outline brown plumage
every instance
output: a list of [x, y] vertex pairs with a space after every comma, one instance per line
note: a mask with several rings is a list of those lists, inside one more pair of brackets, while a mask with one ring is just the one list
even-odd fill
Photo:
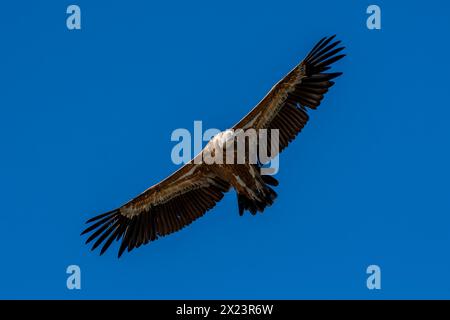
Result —
[[[260, 174], [261, 164], [251, 164], [248, 160], [250, 155], [246, 155], [246, 164], [200, 164], [194, 159], [164, 180], [148, 189], [121, 207], [88, 220], [89, 227], [81, 234], [92, 233], [85, 243], [95, 240], [92, 250], [101, 245], [101, 255], [107, 250], [114, 240], [120, 241], [119, 258], [125, 250], [130, 251], [135, 248], [181, 229], [203, 215], [220, 201], [231, 187], [237, 191], [239, 212], [240, 216], [247, 210], [254, 214], [261, 212], [275, 200], [277, 194], [271, 187], [278, 185], [278, 181], [271, 176], [265, 176]], [[325, 94], [334, 83], [332, 80], [342, 73], [326, 73], [332, 64], [345, 56], [339, 53], [345, 48], [339, 47], [340, 41], [333, 42], [335, 36], [321, 39], [312, 49], [305, 59], [276, 84], [256, 107], [236, 125], [232, 129], [279, 129], [279, 153], [289, 144], [303, 128], [308, 120], [307, 108], [316, 109], [320, 104]], [[211, 150], [215, 145], [211, 143], [196, 157], [202, 157], [206, 149]], [[270, 159], [277, 155], [270, 153], [271, 140], [267, 146]]]

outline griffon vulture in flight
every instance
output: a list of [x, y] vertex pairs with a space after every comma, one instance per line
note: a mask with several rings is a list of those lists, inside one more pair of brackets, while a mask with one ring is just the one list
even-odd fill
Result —
[[[104, 253], [110, 246], [114, 240], [122, 241], [117, 255], [121, 256], [125, 249], [129, 251], [149, 242], [177, 231], [188, 225], [212, 208], [223, 198], [224, 194], [232, 188], [236, 191], [240, 216], [247, 210], [254, 214], [262, 211], [273, 203], [277, 193], [270, 186], [278, 186], [278, 181], [270, 175], [260, 175], [261, 163], [227, 164], [198, 164], [193, 159], [163, 181], [151, 187], [119, 208], [97, 216], [87, 221], [90, 225], [82, 234], [92, 232], [86, 243], [95, 240], [92, 250], [103, 244], [100, 254]], [[339, 46], [340, 41], [333, 41], [335, 36], [322, 38], [312, 49], [305, 59], [272, 88], [268, 93], [233, 129], [279, 129], [279, 153], [298, 135], [308, 121], [307, 108], [316, 109], [320, 104], [325, 94], [334, 83], [330, 81], [343, 73], [327, 73], [331, 65], [345, 56], [339, 53], [345, 48]], [[205, 150], [210, 151], [218, 146], [217, 139], [223, 139], [223, 133], [213, 138], [197, 157], [201, 157]], [[269, 153], [269, 157], [276, 156]]]

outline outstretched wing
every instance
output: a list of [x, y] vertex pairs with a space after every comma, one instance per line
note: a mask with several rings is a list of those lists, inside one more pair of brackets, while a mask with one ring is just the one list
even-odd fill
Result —
[[[95, 241], [92, 250], [102, 244], [101, 255], [107, 250], [114, 240], [122, 240], [119, 252], [119, 258], [126, 249], [131, 250], [156, 239], [179, 230], [204, 214], [223, 198], [225, 192], [229, 191], [230, 185], [214, 174], [206, 164], [198, 165], [191, 161], [165, 180], [147, 190], [121, 207], [88, 220], [89, 227], [81, 234], [92, 233], [86, 242]], [[280, 129], [280, 152], [288, 145], [302, 129], [308, 120], [308, 116], [305, 107], [315, 109], [321, 103], [323, 96], [333, 84], [332, 79], [342, 73], [325, 73], [331, 64], [341, 59], [345, 55], [339, 53], [343, 48], [336, 48], [340, 42], [332, 42], [335, 36], [322, 39], [311, 51], [306, 58], [283, 79], [275, 85], [262, 101], [245, 117], [233, 129]], [[270, 151], [270, 140], [268, 146]]]
[[99, 215], [87, 221], [90, 225], [82, 234], [92, 232], [86, 243], [96, 240], [93, 245], [92, 250], [103, 244], [100, 255], [107, 250], [114, 240], [121, 241], [118, 255], [121, 256], [125, 249], [129, 251], [151, 241], [179, 230], [203, 215], [220, 201], [229, 189], [229, 185], [209, 170], [206, 165], [195, 164], [191, 161], [166, 179], [150, 188], [118, 209]]
[[[339, 47], [340, 41], [333, 42], [334, 36], [321, 39], [313, 48], [303, 61], [298, 65], [273, 87], [270, 91], [257, 106], [234, 127], [234, 129], [279, 129], [279, 153], [293, 140], [306, 124], [309, 119], [306, 108], [315, 109], [319, 106], [325, 94], [334, 83], [332, 80], [343, 73], [326, 73], [325, 71], [329, 70], [331, 65], [345, 56], [345, 54], [339, 54], [345, 47]], [[270, 136], [269, 134], [268, 153], [271, 157], [276, 156], [270, 154]]]

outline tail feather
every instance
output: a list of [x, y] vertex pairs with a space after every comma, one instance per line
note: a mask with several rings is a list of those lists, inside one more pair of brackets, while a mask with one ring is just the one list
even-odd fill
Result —
[[263, 181], [267, 184], [271, 186], [275, 186], [275, 187], [279, 185], [279, 184], [278, 180], [273, 177], [274, 176], [268, 175], [262, 175], [261, 177]]
[[[247, 195], [242, 193], [237, 192], [239, 215], [242, 216], [247, 209], [252, 215], [256, 215], [257, 212], [263, 212], [267, 206], [272, 205], [277, 196], [276, 192], [272, 188], [265, 184], [264, 192], [260, 192], [258, 195], [258, 199], [251, 198]], [[277, 180], [273, 178], [273, 180]]]

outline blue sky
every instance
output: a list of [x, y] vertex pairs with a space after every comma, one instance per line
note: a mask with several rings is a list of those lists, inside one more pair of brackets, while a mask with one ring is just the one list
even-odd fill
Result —
[[[1, 227], [0, 298], [56, 298], [60, 299], [125, 298], [238, 298], [450, 298], [450, 206], [449, 187], [450, 175], [448, 82], [450, 47], [447, 40], [450, 5], [444, 1], [411, 2], [313, 1], [177, 1], [153, 3], [146, 1], [11, 1], [3, 3], [0, 18], [0, 133], [1, 151], [0, 163]], [[262, 215], [239, 217], [235, 194], [230, 192], [213, 211], [178, 233], [141, 248], [117, 260], [115, 249], [101, 257], [91, 252], [79, 235], [86, 219], [123, 203], [177, 169], [170, 159], [172, 131], [177, 128], [192, 129], [194, 120], [202, 120], [204, 127], [229, 128], [246, 114], [285, 73], [298, 63], [318, 39], [336, 33], [346, 46], [347, 57], [335, 69], [344, 72], [295, 142], [281, 156], [277, 202]], [[74, 3], [82, 8], [82, 31], [68, 31], [65, 21], [67, 5]], [[382, 290], [370, 292], [366, 287], [366, 268], [373, 263], [382, 269]], [[83, 289], [70, 291], [66, 287], [66, 266], [73, 264], [81, 266]], [[382, 9], [382, 30], [366, 29], [366, 7], [377, 3]]]

